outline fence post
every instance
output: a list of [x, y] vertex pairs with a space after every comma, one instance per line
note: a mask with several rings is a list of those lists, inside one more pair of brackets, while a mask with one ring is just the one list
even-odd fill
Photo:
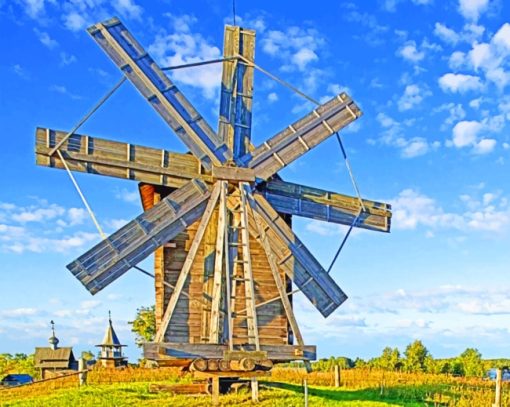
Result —
[[502, 369], [498, 368], [496, 371], [496, 383], [495, 398], [495, 402], [492, 407], [501, 407], [501, 397], [502, 377]]
[[340, 387], [340, 369], [338, 365], [335, 365], [334, 368], [335, 383], [335, 387]]
[[308, 407], [308, 391], [307, 380], [305, 379], [303, 380], [304, 394], [304, 407]]
[[80, 358], [78, 363], [79, 377], [79, 385], [82, 386], [86, 385], [87, 379], [87, 366], [86, 362], [84, 358]]

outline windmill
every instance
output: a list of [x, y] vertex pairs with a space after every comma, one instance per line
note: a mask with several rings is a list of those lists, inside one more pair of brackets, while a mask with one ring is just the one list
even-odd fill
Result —
[[167, 365], [191, 366], [191, 370], [224, 373], [267, 370], [275, 362], [301, 360], [308, 362], [316, 357], [316, 346], [305, 345], [293, 312], [292, 297], [294, 284], [326, 318], [346, 300], [344, 292], [292, 231], [291, 216], [300, 216], [377, 231], [389, 232], [391, 214], [389, 205], [283, 181], [278, 172], [358, 118], [362, 112], [347, 94], [341, 93], [255, 148], [251, 143], [251, 120], [253, 84], [255, 32], [235, 26], [227, 26], [225, 32], [219, 125], [216, 133], [119, 20], [114, 18], [88, 28], [91, 36], [121, 70], [124, 80], [129, 80], [190, 150], [190, 155], [178, 153], [46, 128], [36, 130], [36, 156], [38, 165], [138, 181], [144, 212], [71, 263], [67, 267], [91, 294], [97, 293], [149, 256], [155, 252], [156, 318], [157, 330], [154, 341], [144, 345], [145, 357]]

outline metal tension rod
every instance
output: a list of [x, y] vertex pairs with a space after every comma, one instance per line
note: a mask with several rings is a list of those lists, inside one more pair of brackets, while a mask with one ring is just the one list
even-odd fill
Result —
[[217, 63], [229, 61], [238, 59], [238, 57], [226, 57], [228, 58], [223, 58], [211, 60], [197, 62], [171, 66], [161, 68], [162, 71], [173, 70], [200, 66]]
[[127, 79], [124, 75], [105, 96], [104, 95], [92, 109], [77, 123], [73, 129], [62, 138], [62, 140], [53, 147], [47, 155], [52, 156], [67, 140], [71, 136], [100, 108], [115, 92], [125, 81]]

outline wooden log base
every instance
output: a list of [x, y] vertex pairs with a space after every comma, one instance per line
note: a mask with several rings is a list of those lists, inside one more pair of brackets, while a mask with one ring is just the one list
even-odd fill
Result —
[[174, 384], [170, 385], [162, 384], [150, 384], [149, 389], [149, 393], [155, 393], [166, 392], [174, 394], [212, 394], [212, 388], [210, 382], [202, 382], [204, 383], [180, 384]]
[[267, 377], [271, 374], [269, 371], [256, 370], [248, 372], [223, 372], [219, 371], [211, 372], [205, 372], [193, 371], [193, 377], [197, 379], [212, 378], [248, 378]]

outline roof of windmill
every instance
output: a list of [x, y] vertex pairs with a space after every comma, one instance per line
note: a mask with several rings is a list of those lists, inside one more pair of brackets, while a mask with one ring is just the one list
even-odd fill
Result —
[[104, 336], [102, 343], [98, 345], [96, 345], [97, 347], [106, 346], [116, 346], [120, 347], [123, 346], [127, 346], [121, 344], [113, 327], [111, 319], [109, 319], [109, 323]]

